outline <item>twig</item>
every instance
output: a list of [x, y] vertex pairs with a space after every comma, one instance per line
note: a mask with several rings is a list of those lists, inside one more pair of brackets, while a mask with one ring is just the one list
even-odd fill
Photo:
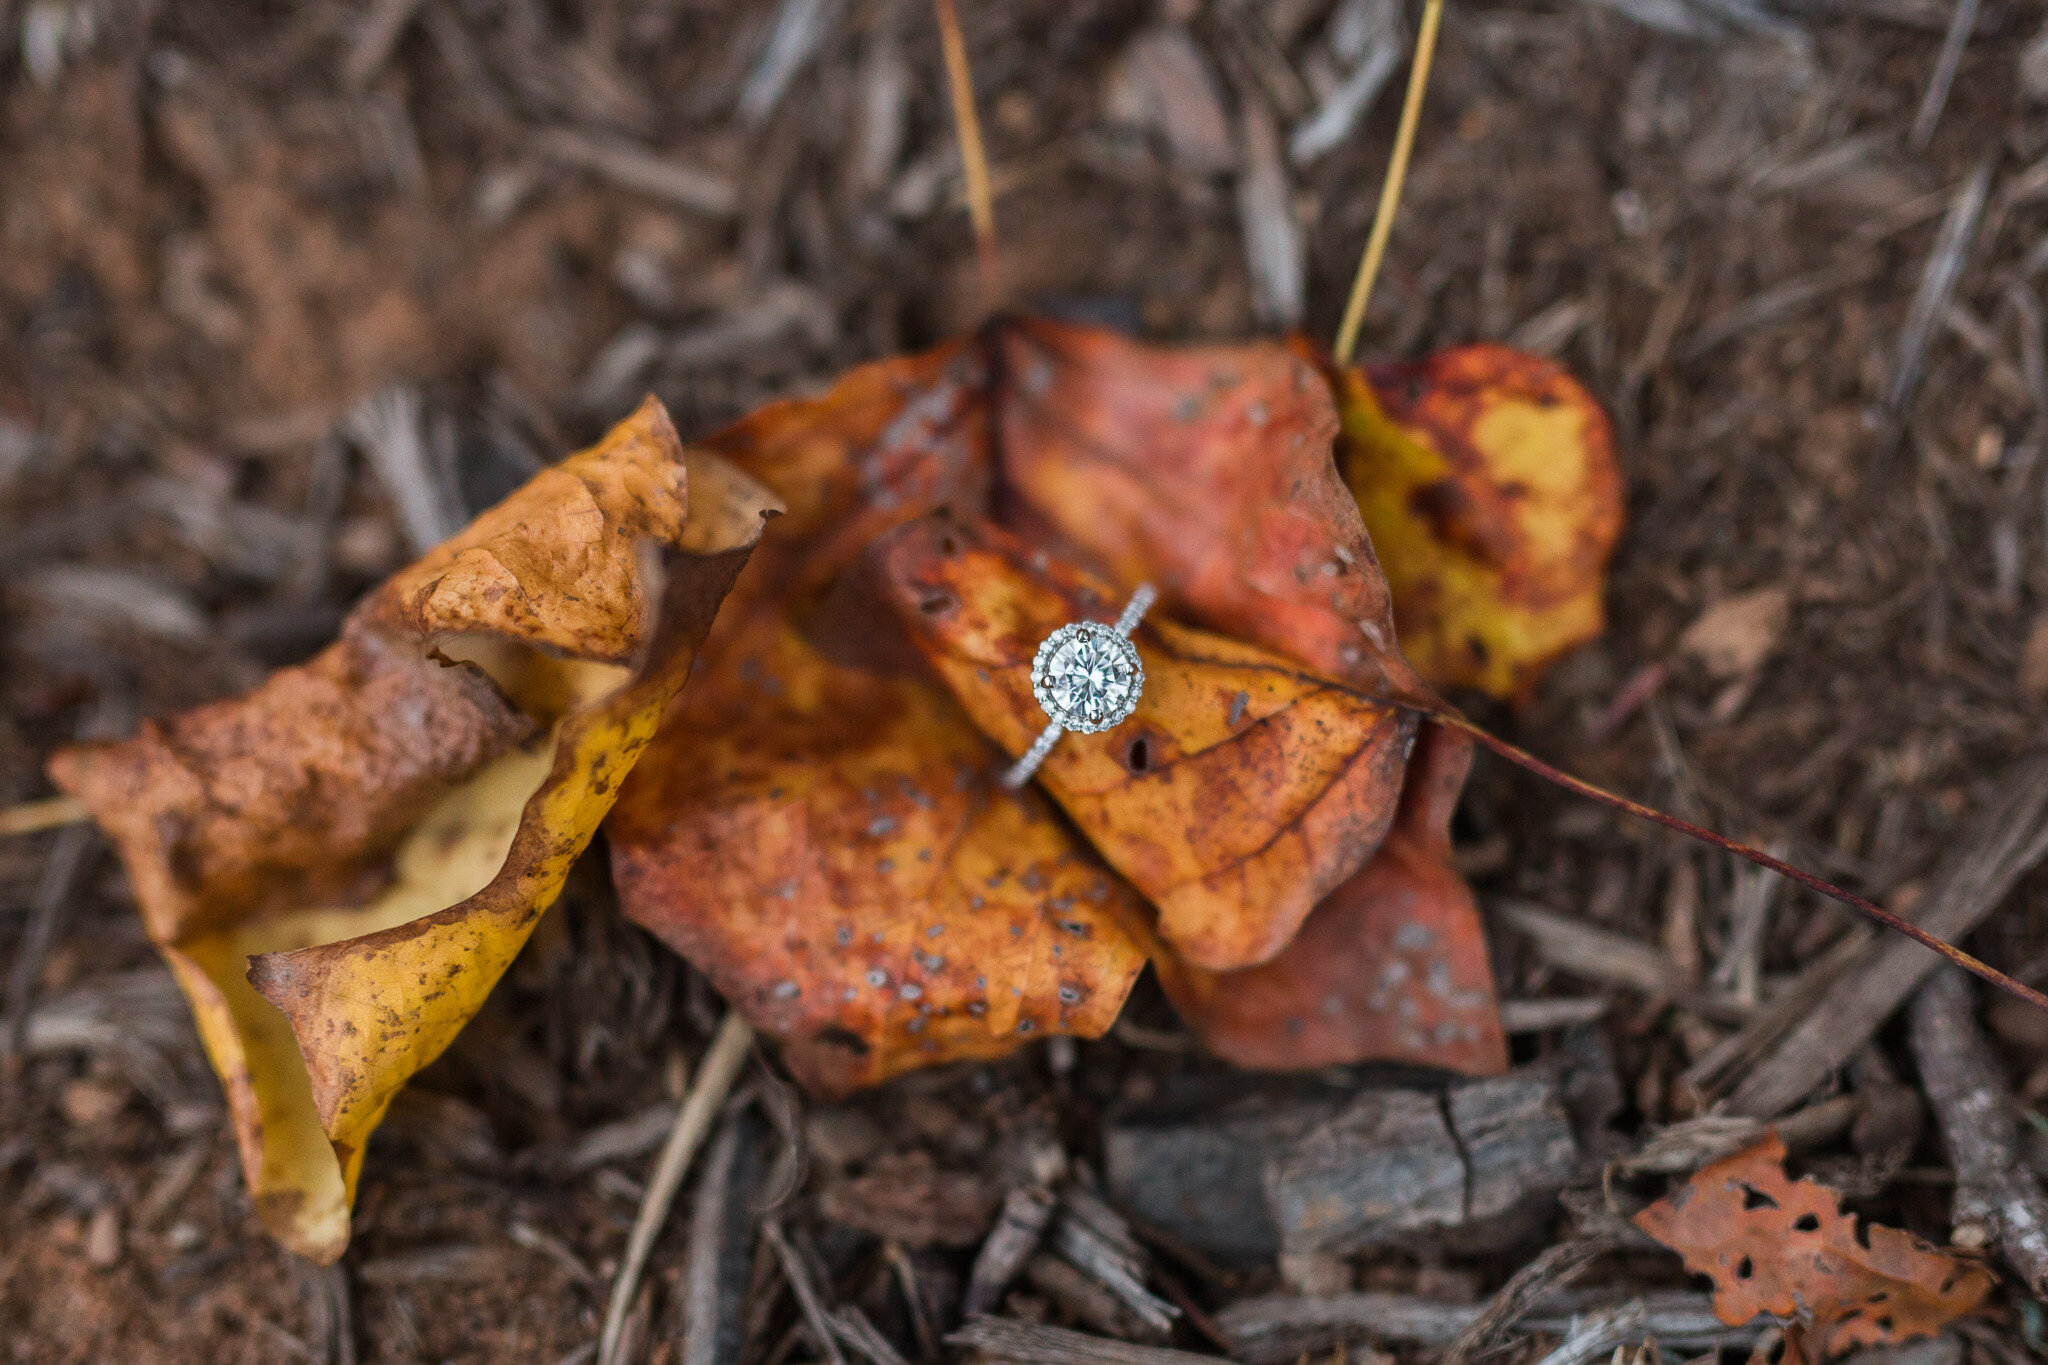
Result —
[[763, 1234], [778, 1258], [798, 1304], [800, 1312], [817, 1349], [834, 1365], [848, 1365], [822, 1295], [812, 1277], [811, 1271], [783, 1231], [779, 1220], [771, 1218], [763, 1222]]
[[557, 163], [593, 172], [617, 185], [690, 210], [717, 217], [731, 217], [739, 208], [739, 191], [730, 179], [621, 138], [600, 137], [563, 126], [535, 132], [529, 146], [535, 154]]
[[745, 1113], [729, 1116], [712, 1140], [690, 1218], [684, 1292], [686, 1307], [682, 1365], [719, 1365], [739, 1358], [743, 1346], [740, 1316], [746, 1268], [748, 1197], [753, 1172], [748, 1143]]
[[832, 1313], [829, 1320], [831, 1327], [845, 1345], [873, 1365], [908, 1365], [907, 1360], [856, 1305], [843, 1305]]
[[[1735, 1089], [1728, 1105], [1733, 1112], [1767, 1119], [1793, 1106], [1861, 1047], [1939, 963], [1910, 943], [1882, 942], [1858, 967], [1846, 972]], [[2048, 759], [2034, 757], [2022, 762], [2002, 778], [1989, 808], [1956, 839], [1929, 884], [1912, 937], [1922, 945], [1936, 934], [1957, 938], [1969, 932], [2001, 902], [2018, 878], [2048, 855]], [[2040, 995], [1986, 968], [1976, 973], [2038, 1005]]]
[[422, 0], [375, 0], [358, 30], [343, 66], [344, 83], [351, 89], [362, 90], [389, 58], [403, 32], [421, 6]]
[[1369, 236], [1333, 348], [1333, 357], [1339, 366], [1350, 365], [1375, 280], [1384, 256], [1412, 151], [1442, 15], [1443, 0], [1425, 0], [1404, 104], [1391, 157]]
[[2038, 1296], [2048, 1285], [2048, 1199], [2019, 1153], [2017, 1122], [2004, 1078], [1972, 1013], [1971, 993], [1966, 978], [1952, 969], [1939, 972], [1920, 989], [1911, 1006], [1911, 1042], [1924, 1089], [1940, 1123], [1956, 1179], [1952, 1210], [1953, 1240], [1964, 1244], [1994, 1242], [2005, 1260]]
[[959, 141], [970, 214], [977, 245], [984, 287], [992, 296], [995, 286], [996, 235], [991, 178], [976, 107], [968, 53], [953, 0], [933, 0], [944, 55], [956, 131]]
[[1919, 284], [1901, 338], [1898, 358], [1885, 407], [1894, 425], [1900, 423], [1920, 381], [1935, 324], [1945, 311], [1977, 234], [1997, 160], [1997, 153], [1986, 154], [1951, 202]]
[[59, 834], [45, 864], [33, 904], [32, 913], [8, 975], [4, 1015], [0, 1015], [0, 1056], [12, 1056], [23, 1049], [28, 1018], [34, 999], [37, 976], [71, 906], [74, 887], [94, 845], [95, 831], [88, 825], [70, 825]]
[[[2048, 997], [1984, 963], [1942, 938], [1947, 921], [1926, 917], [1931, 928], [1910, 922], [1858, 895], [1763, 852], [1692, 823], [1608, 791], [1558, 769], [1440, 705], [1434, 707], [1408, 704], [1431, 719], [1470, 735], [1487, 749], [1560, 787], [1597, 802], [1682, 833], [1775, 872], [1804, 887], [1842, 903], [2020, 999], [2048, 1011]], [[2002, 895], [2023, 868], [2014, 868], [2005, 880], [1959, 874], [1957, 880], [1971, 889]], [[2048, 851], [2048, 821], [2036, 820], [2025, 843], [2029, 867]], [[1905, 985], [1907, 991], [1932, 964], [1914, 957], [1909, 964], [1916, 974]], [[1823, 1030], [1833, 1029], [1835, 1022], [1822, 1013], [1808, 1023]], [[1778, 1109], [1788, 1107], [1805, 1093], [1804, 1089], [1783, 1098]], [[1885, 1008], [1886, 1015], [1904, 999], [1903, 989]]]
[[1911, 129], [1910, 140], [1915, 147], [1924, 149], [1930, 144], [1937, 123], [1943, 111], [1964, 50], [1974, 29], [1981, 0], [1957, 0], [1933, 73]]
[[1065, 1329], [983, 1316], [972, 1320], [946, 1338], [948, 1344], [972, 1348], [990, 1358], [1025, 1365], [1212, 1365], [1213, 1358], [1167, 1348], [1115, 1341]]
[[842, 0], [784, 0], [777, 14], [769, 39], [742, 89], [736, 109], [743, 124], [756, 128], [768, 121], [799, 71], [814, 56], [838, 18]]
[[709, 1131], [713, 1119], [740, 1072], [753, 1041], [753, 1029], [731, 1009], [722, 1020], [649, 1179], [611, 1295], [599, 1341], [598, 1365], [619, 1365], [617, 1353], [624, 1325], [645, 1263], [695, 1153]]
[[1053, 1195], [1041, 1185], [1020, 1186], [1010, 1191], [995, 1226], [988, 1234], [974, 1262], [962, 1307], [963, 1314], [969, 1318], [987, 1312], [999, 1303], [1006, 1288], [1039, 1244], [1054, 1207]]
[[69, 795], [59, 795], [0, 808], [0, 837], [27, 835], [90, 820], [90, 814], [82, 803]]
[[1614, 1246], [1604, 1238], [1577, 1238], [1553, 1245], [1512, 1276], [1490, 1299], [1481, 1313], [1459, 1332], [1444, 1353], [1443, 1365], [1460, 1365], [1500, 1343], [1514, 1325], [1545, 1297], [1575, 1280], [1599, 1257]]

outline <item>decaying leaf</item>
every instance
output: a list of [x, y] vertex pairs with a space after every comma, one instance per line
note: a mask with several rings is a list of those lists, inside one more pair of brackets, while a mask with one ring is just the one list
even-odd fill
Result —
[[1989, 1293], [1995, 1278], [1980, 1264], [1936, 1249], [1904, 1230], [1863, 1223], [1841, 1210], [1838, 1193], [1807, 1178], [1795, 1181], [1783, 1174], [1784, 1145], [1774, 1132], [1756, 1145], [1698, 1171], [1685, 1186], [1635, 1216], [1637, 1226], [1682, 1256], [1688, 1269], [1714, 1279], [1716, 1313], [1734, 1326], [1766, 1313], [1799, 1320], [1809, 1328], [1811, 1345], [1821, 1356], [1928, 1335], [1977, 1307]]
[[1501, 698], [1525, 698], [1551, 662], [1602, 631], [1605, 569], [1621, 529], [1622, 495], [1611, 425], [1593, 397], [1555, 362], [1484, 342], [1452, 348], [1410, 363], [1329, 372], [1344, 416], [1340, 461], [1386, 572], [1403, 650], [1432, 687], [1475, 687]]
[[650, 401], [597, 446], [545, 472], [361, 603], [329, 650], [244, 696], [146, 725], [133, 740], [66, 749], [52, 761], [52, 778], [87, 805], [127, 862], [149, 931], [190, 999], [209, 1056], [227, 1089], [249, 1185], [266, 1226], [289, 1247], [322, 1262], [341, 1254], [365, 1144], [400, 1086], [442, 1051], [478, 1008], [552, 900], [688, 672], [697, 648], [775, 503], [761, 486], [712, 455], [684, 451], [660, 406]]
[[[1360, 867], [1380, 843], [1391, 821], [1414, 722], [1410, 714], [1308, 672], [1284, 655], [1153, 616], [1134, 636], [1147, 671], [1143, 693], [1131, 718], [1108, 732], [1065, 735], [1040, 770], [1038, 779], [1102, 855], [1159, 908], [1158, 934], [1191, 961], [1218, 970], [1267, 961], [1291, 940], [1317, 900]], [[992, 526], [934, 516], [905, 526], [877, 545], [878, 573], [915, 643], [982, 730], [1013, 756], [1026, 750], [1046, 722], [1030, 685], [1031, 662], [1040, 642], [1067, 621], [1114, 619], [1126, 593]]]
[[1509, 1064], [1484, 928], [1474, 896], [1452, 862], [1448, 825], [1472, 758], [1469, 740], [1432, 724], [1420, 733], [1393, 825], [1371, 861], [1318, 904], [1287, 947], [1269, 963], [1239, 971], [1213, 972], [1197, 967], [1164, 943], [1151, 947], [1155, 970], [1169, 999], [1211, 1052], [1238, 1065], [1272, 1069], [1299, 1069], [1377, 1059], [1441, 1067], [1475, 1075], [1499, 1074]]

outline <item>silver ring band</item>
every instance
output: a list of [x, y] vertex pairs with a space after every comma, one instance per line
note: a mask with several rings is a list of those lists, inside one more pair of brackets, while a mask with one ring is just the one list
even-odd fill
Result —
[[1027, 750], [1000, 777], [1003, 788], [1017, 790], [1030, 780], [1061, 736], [1069, 727], [1093, 732], [1106, 729], [1128, 717], [1142, 692], [1143, 670], [1134, 648], [1125, 643], [1121, 651], [1128, 661], [1111, 666], [1123, 691], [1108, 706], [1108, 714], [1096, 717], [1079, 713], [1063, 716], [1048, 681], [1048, 671], [1058, 667], [1061, 647], [1088, 635], [1113, 634], [1118, 640], [1126, 642], [1157, 598], [1157, 589], [1148, 582], [1138, 587], [1113, 626], [1107, 628], [1089, 623], [1074, 623], [1060, 629], [1041, 644], [1033, 666], [1033, 690], [1052, 719]]

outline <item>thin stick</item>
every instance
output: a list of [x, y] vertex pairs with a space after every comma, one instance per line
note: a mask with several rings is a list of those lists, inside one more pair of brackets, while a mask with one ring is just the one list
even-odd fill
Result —
[[1340, 366], [1350, 365], [1373, 287], [1385, 253], [1412, 152], [1423, 100], [1439, 31], [1443, 0], [1425, 0], [1408, 85], [1392, 154], [1373, 223], [1333, 349], [1334, 358]]
[[609, 1301], [597, 1351], [597, 1365], [619, 1365], [616, 1358], [628, 1312], [647, 1259], [695, 1153], [707, 1135], [716, 1114], [741, 1071], [754, 1039], [753, 1029], [731, 1009], [722, 1020], [650, 1176]]
[[1566, 790], [1673, 830], [1726, 851], [1787, 878], [1808, 889], [1849, 906], [1874, 921], [1909, 938], [2009, 994], [2048, 1011], [2048, 996], [2024, 985], [1929, 932], [1870, 901], [1770, 855], [1692, 823], [1601, 788], [1569, 774], [1496, 737], [1455, 712], [1427, 707], [1414, 707], [1431, 720], [1467, 734], [1494, 753]]
[[89, 813], [82, 803], [66, 794], [27, 802], [0, 809], [0, 837], [26, 835], [85, 821], [90, 819]]
[[992, 288], [996, 246], [992, 183], [978, 116], [967, 49], [953, 0], [933, 0], [947, 72], [953, 114], [960, 145], [967, 198], [985, 287]]

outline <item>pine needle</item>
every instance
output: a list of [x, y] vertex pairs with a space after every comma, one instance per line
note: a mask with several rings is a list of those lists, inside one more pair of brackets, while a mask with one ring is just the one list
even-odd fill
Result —
[[1371, 230], [1333, 348], [1333, 356], [1340, 367], [1351, 363], [1371, 293], [1385, 253], [1412, 152], [1441, 21], [1443, 0], [1425, 0], [1406, 94], [1393, 149]]

